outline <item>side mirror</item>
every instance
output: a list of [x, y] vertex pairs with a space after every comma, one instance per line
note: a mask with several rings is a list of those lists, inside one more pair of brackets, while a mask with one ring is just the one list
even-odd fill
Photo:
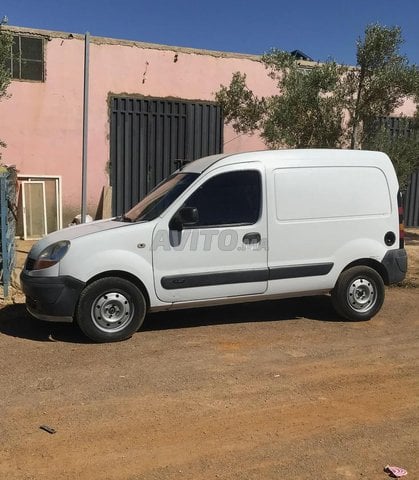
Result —
[[177, 212], [170, 221], [169, 228], [173, 230], [180, 230], [184, 227], [192, 226], [199, 222], [199, 218], [198, 209], [195, 207], [183, 207], [177, 211]]

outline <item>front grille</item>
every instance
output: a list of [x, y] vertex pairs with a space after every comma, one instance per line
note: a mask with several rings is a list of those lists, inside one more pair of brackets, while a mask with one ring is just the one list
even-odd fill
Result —
[[33, 270], [33, 269], [35, 265], [35, 259], [28, 257], [26, 261], [25, 268], [25, 270], [29, 271]]

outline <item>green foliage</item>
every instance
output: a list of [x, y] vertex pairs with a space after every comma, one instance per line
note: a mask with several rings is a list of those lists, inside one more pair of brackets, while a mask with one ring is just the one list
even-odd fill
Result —
[[273, 50], [262, 58], [271, 78], [275, 79], [279, 90], [282, 94], [272, 96], [265, 101], [268, 110], [262, 121], [262, 136], [270, 147], [278, 148], [285, 145], [298, 148], [307, 147], [333, 147], [341, 144], [344, 139], [343, 120], [345, 101], [345, 94], [343, 78], [346, 69], [333, 62], [323, 63], [310, 68], [303, 68], [289, 53]]
[[324, 63], [300, 62], [288, 53], [278, 50], [273, 50], [263, 56], [262, 60], [270, 77], [277, 83], [278, 93], [266, 98], [259, 98], [246, 86], [246, 76], [239, 72], [235, 73], [229, 86], [222, 86], [215, 98], [222, 106], [226, 122], [231, 123], [237, 133], [259, 132], [267, 145], [272, 148], [287, 146], [292, 148], [341, 147], [378, 149], [387, 152], [394, 162], [402, 184], [416, 166], [419, 153], [417, 137], [401, 138], [390, 138], [386, 131], [376, 131], [366, 128], [374, 118], [390, 116], [408, 95], [419, 102], [419, 66], [410, 65], [406, 57], [399, 53], [403, 41], [400, 28], [375, 25], [366, 26], [364, 38], [357, 40], [357, 67], [343, 67], [330, 60]]
[[343, 77], [346, 69], [333, 62], [318, 65], [314, 68], [302, 68], [297, 60], [288, 53], [277, 50], [273, 50], [261, 58], [268, 71], [268, 75], [276, 81], [280, 94], [265, 98], [259, 98], [246, 86], [246, 75], [235, 72], [229, 87], [221, 86], [220, 91], [216, 93], [216, 99], [222, 106], [226, 122], [231, 123], [237, 133], [248, 133], [259, 130], [267, 145], [273, 149], [284, 145], [298, 148], [327, 146], [332, 147], [342, 142], [344, 134], [342, 124], [345, 101]]
[[246, 75], [236, 71], [233, 76], [230, 86], [228, 87], [221, 86], [220, 91], [216, 93], [216, 98], [223, 108], [226, 123], [232, 123], [233, 127], [237, 132], [244, 133], [249, 133], [260, 128], [260, 122], [266, 108], [264, 99], [259, 99], [250, 91], [246, 85]]
[[[10, 70], [8, 67], [8, 63], [10, 59], [12, 40], [12, 36], [10, 33], [2, 30], [0, 26], [0, 100], [6, 96], [6, 92], [11, 80], [10, 74]], [[0, 140], [0, 147], [5, 147], [6, 145]], [[0, 159], [1, 157], [1, 151], [0, 153]]]
[[[401, 190], [406, 190], [409, 178], [412, 172], [419, 168], [419, 134], [417, 130], [418, 118], [413, 122], [409, 122], [409, 119], [405, 118], [400, 120], [400, 126], [402, 131], [405, 123], [406, 131], [397, 135], [391, 136], [387, 130], [383, 127], [371, 133], [367, 138], [364, 145], [364, 149], [376, 150], [385, 152], [392, 160], [397, 174]], [[412, 128], [408, 129], [409, 125]]]
[[415, 94], [419, 79], [419, 71], [417, 65], [410, 65], [406, 57], [400, 54], [400, 48], [403, 43], [400, 27], [385, 27], [375, 24], [366, 28], [364, 38], [357, 41], [357, 68], [350, 71], [347, 77], [350, 121], [349, 126], [351, 134], [351, 148], [360, 148], [365, 141], [368, 133], [362, 126], [371, 119], [380, 116], [388, 116], [398, 107], [402, 105], [404, 97]]
[[1, 29], [0, 26], [0, 99], [2, 99], [6, 94], [7, 87], [9, 86], [11, 78], [9, 64], [11, 52], [12, 39], [12, 35], [8, 32]]

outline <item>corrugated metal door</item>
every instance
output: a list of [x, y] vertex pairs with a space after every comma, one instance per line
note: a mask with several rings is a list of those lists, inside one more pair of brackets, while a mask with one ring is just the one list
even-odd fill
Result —
[[205, 156], [222, 152], [223, 134], [223, 121], [220, 107], [214, 104], [160, 99], [124, 97], [111, 97], [110, 144], [110, 176], [112, 188], [112, 207], [114, 215], [119, 215], [127, 210], [141, 199], [156, 185], [177, 169], [179, 165], [176, 160], [192, 160]]
[[419, 227], [419, 171], [416, 171], [411, 175], [409, 185], [404, 198], [405, 200], [405, 225], [409, 227]]
[[[384, 128], [391, 138], [405, 137], [409, 137], [412, 135], [417, 135], [417, 128], [415, 128], [415, 123], [412, 118], [400, 117], [377, 117], [371, 127], [374, 129]], [[404, 200], [405, 225], [409, 227], [419, 227], [419, 171], [415, 171], [411, 176], [409, 180], [409, 184], [407, 190], [403, 196]]]

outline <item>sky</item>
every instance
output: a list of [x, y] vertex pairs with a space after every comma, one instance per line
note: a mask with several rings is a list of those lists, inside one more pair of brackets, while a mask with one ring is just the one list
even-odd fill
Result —
[[261, 54], [274, 47], [289, 51], [299, 49], [314, 59], [321, 61], [332, 58], [341, 63], [356, 64], [355, 49], [356, 41], [363, 33], [367, 24], [378, 23], [388, 26], [400, 25], [405, 41], [402, 50], [411, 63], [419, 64], [419, 0], [285, 0], [214, 0], [206, 2], [193, 0], [0, 0], [0, 21], [6, 14], [10, 25], [78, 33], [89, 31], [92, 35], [195, 48], [254, 54]]

